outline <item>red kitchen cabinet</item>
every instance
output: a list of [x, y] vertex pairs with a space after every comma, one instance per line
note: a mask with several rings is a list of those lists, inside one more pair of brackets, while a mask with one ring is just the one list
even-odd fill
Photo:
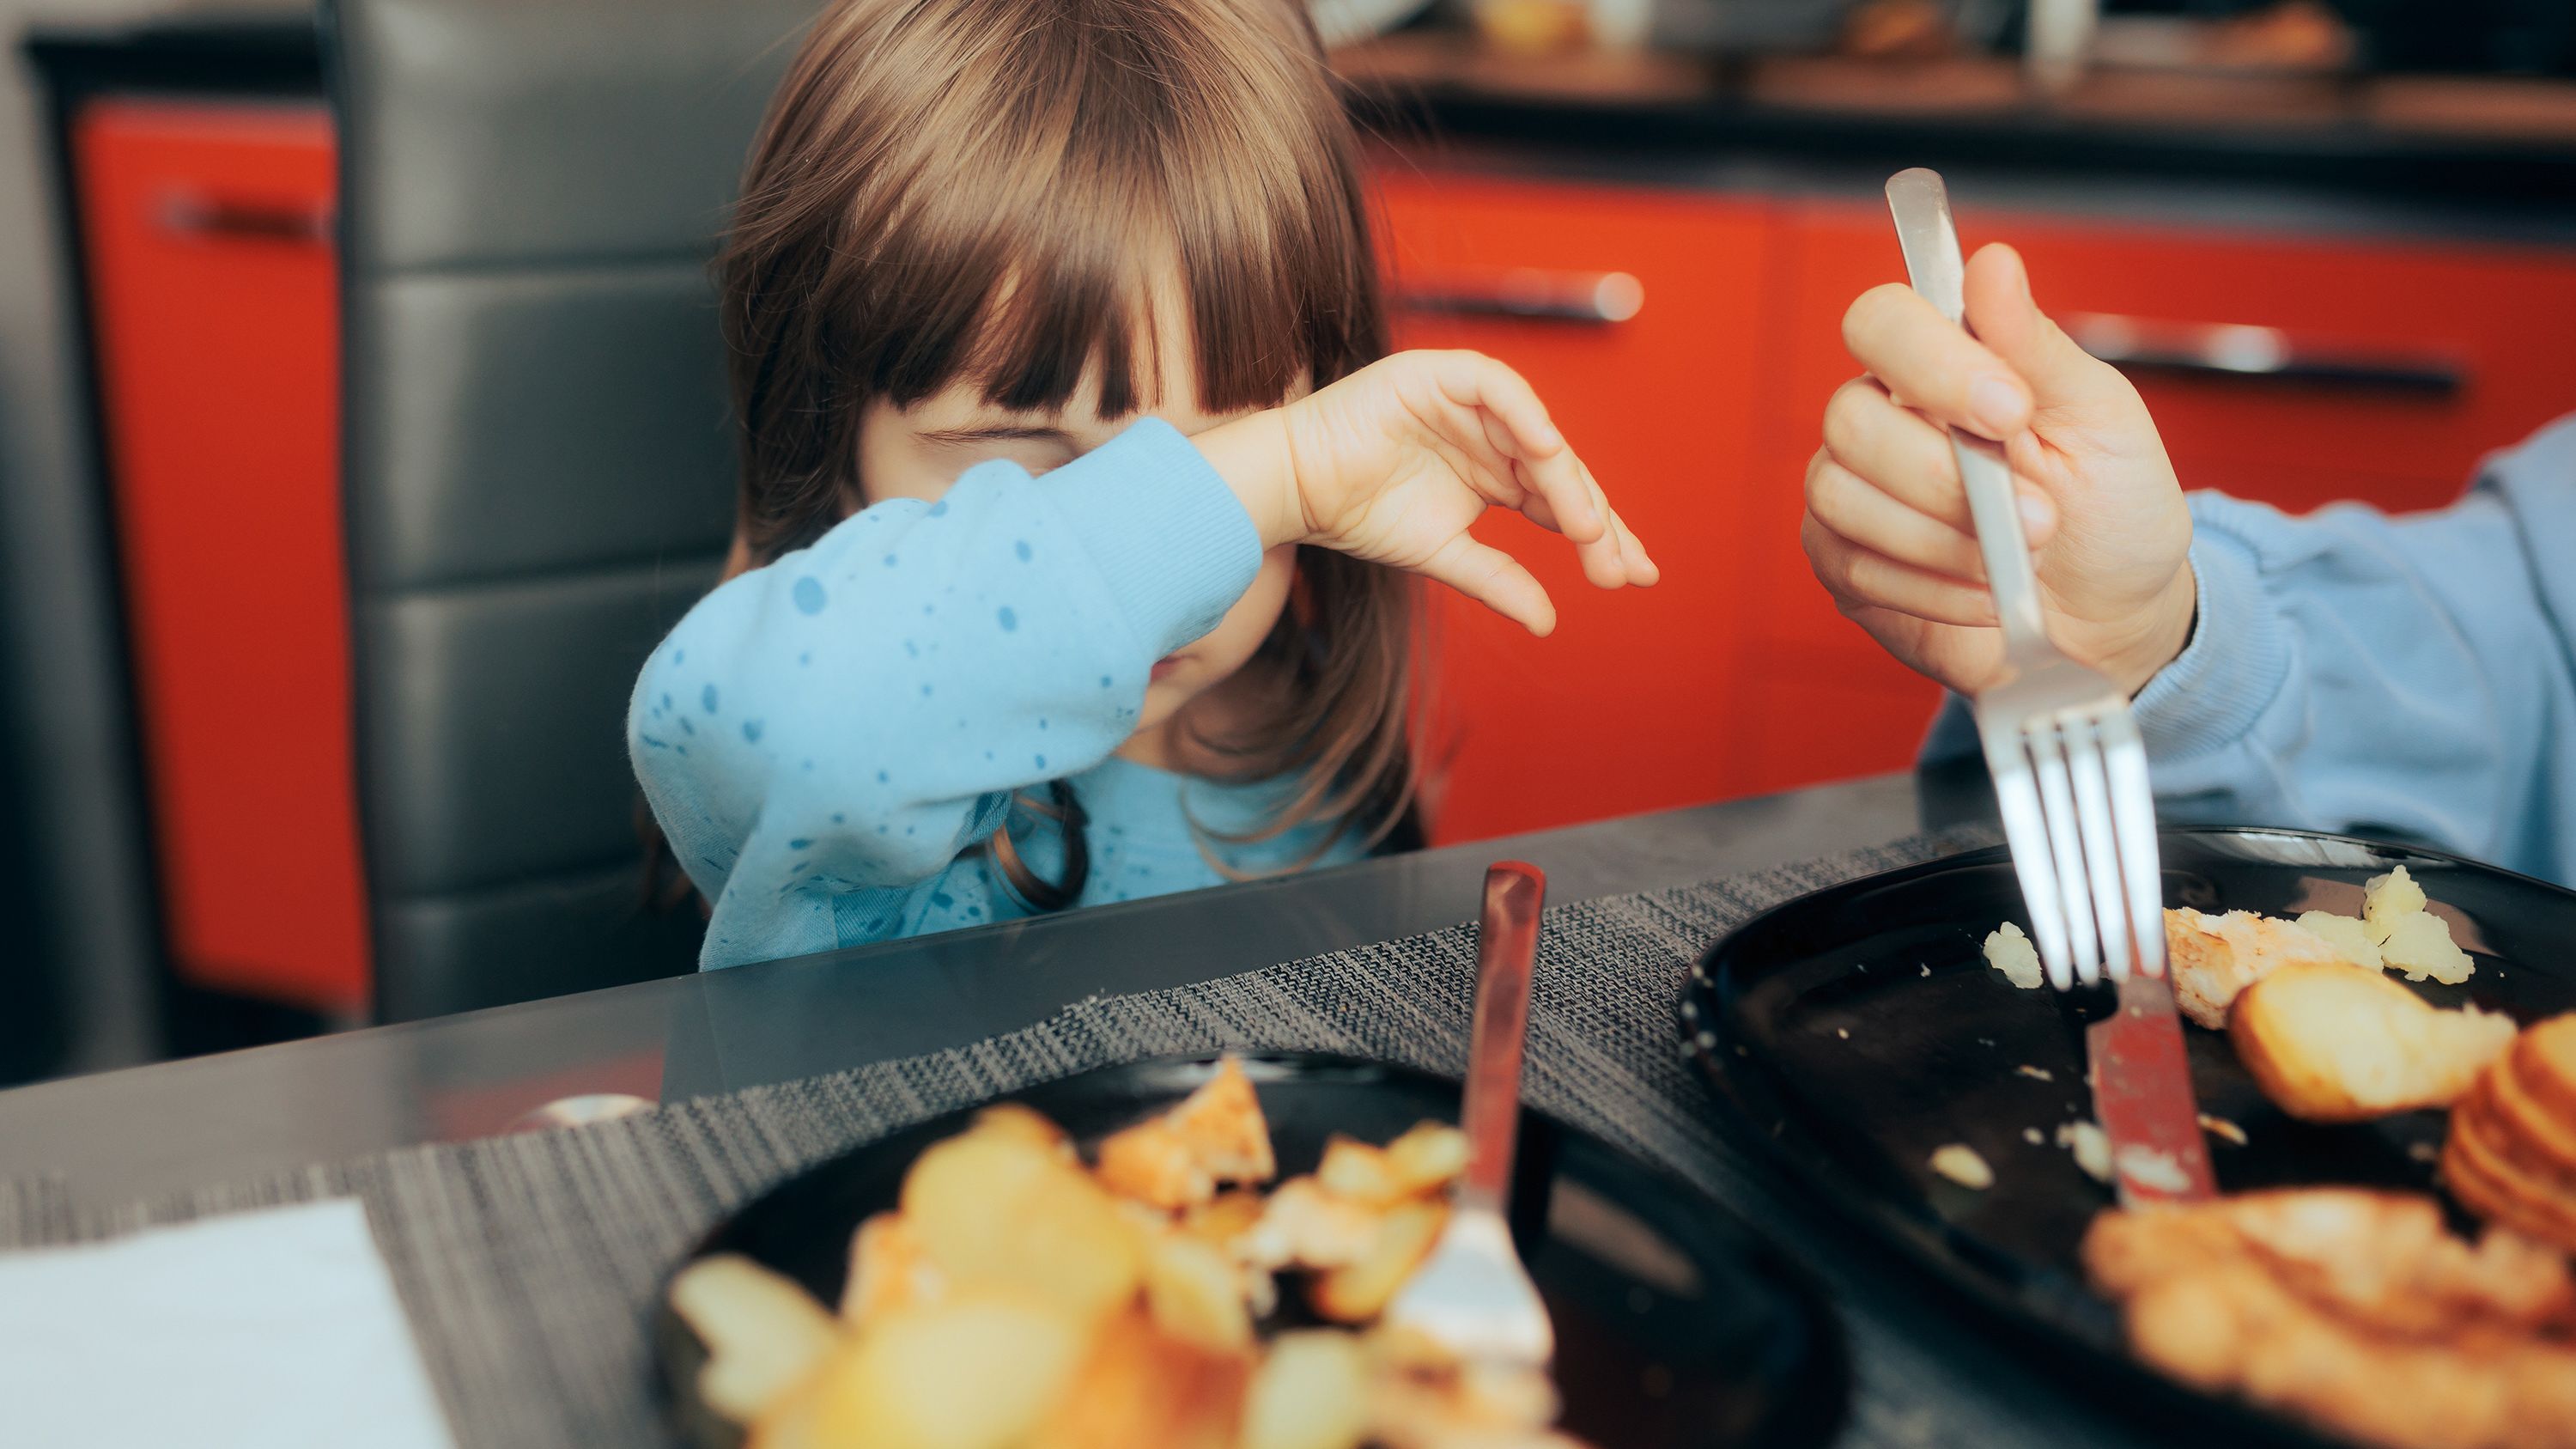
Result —
[[[1767, 204], [1700, 194], [1392, 170], [1381, 175], [1387, 264], [1399, 346], [1476, 348], [1511, 364], [1528, 378], [1666, 574], [1656, 588], [1603, 593], [1584, 581], [1570, 549], [1514, 516], [1489, 516], [1477, 534], [1527, 563], [1558, 605], [1558, 630], [1543, 640], [1447, 591], [1437, 591], [1442, 660], [1436, 686], [1434, 839], [1467, 840], [1718, 798], [1747, 788], [1733, 744], [1740, 576], [1766, 542], [1748, 533], [1744, 505], [1761, 381], [1757, 365], [1773, 233]], [[1551, 318], [1509, 315], [1515, 308], [1579, 313]]]
[[179, 975], [196, 984], [331, 1013], [358, 1015], [367, 1001], [368, 945], [354, 811], [347, 625], [337, 464], [336, 274], [330, 239], [334, 146], [328, 113], [312, 104], [100, 98], [78, 109], [69, 136], [90, 294], [95, 367], [167, 941]]

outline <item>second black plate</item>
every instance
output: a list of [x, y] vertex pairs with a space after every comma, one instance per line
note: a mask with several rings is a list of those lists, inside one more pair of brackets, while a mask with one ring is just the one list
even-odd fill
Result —
[[[1789, 1449], [1827, 1441], [1845, 1412], [1848, 1378], [1841, 1337], [1829, 1307], [1804, 1278], [1709, 1200], [1591, 1136], [1525, 1111], [1517, 1160], [1515, 1238], [1555, 1321], [1566, 1427], [1595, 1444], [1623, 1449]], [[810, 1169], [756, 1199], [699, 1244], [689, 1257], [738, 1251], [799, 1281], [826, 1304], [839, 1300], [852, 1232], [865, 1216], [895, 1205], [905, 1171], [926, 1146], [964, 1129], [973, 1109], [922, 1124]], [[1312, 1170], [1332, 1132], [1382, 1143], [1424, 1119], [1456, 1120], [1458, 1085], [1405, 1068], [1321, 1055], [1269, 1055], [1244, 1059], [1269, 1123], [1282, 1176]], [[1170, 1059], [1088, 1072], [1015, 1095], [1087, 1143], [1173, 1104], [1209, 1077], [1213, 1061]], [[704, 1348], [660, 1297], [653, 1338], [681, 1438], [697, 1446], [733, 1446], [741, 1437], [695, 1397]]]
[[[2006, 852], [1992, 848], [1843, 884], [1776, 907], [1727, 936], [1695, 967], [1680, 1007], [1682, 1028], [1706, 1077], [1793, 1174], [1946, 1281], [2053, 1342], [2080, 1344], [2128, 1367], [2114, 1311], [2085, 1288], [2075, 1254], [2085, 1227], [2113, 1198], [2055, 1143], [2059, 1125], [2091, 1118], [2082, 1027], [2107, 1009], [2109, 994], [2015, 989], [1982, 961], [1981, 941], [2002, 920], [2027, 921]], [[2576, 893], [2435, 851], [2279, 830], [2179, 829], [2161, 835], [2168, 905], [2292, 915], [2313, 908], [2358, 915], [2364, 881], [2404, 864], [2478, 965], [2464, 987], [2420, 986], [2440, 1006], [2469, 1001], [2528, 1020], [2576, 1008]], [[2213, 1162], [2222, 1192], [2281, 1185], [2347, 1184], [2430, 1189], [2444, 1115], [2425, 1111], [2352, 1126], [2320, 1127], [2291, 1120], [2265, 1100], [2222, 1034], [2184, 1027], [2201, 1111], [2243, 1128], [2243, 1147], [2212, 1138]], [[1930, 1171], [1932, 1152], [1954, 1141], [1974, 1148], [1996, 1172], [1991, 1188], [1974, 1192]], [[2282, 1432], [2271, 1418], [2203, 1400], [2237, 1428]]]

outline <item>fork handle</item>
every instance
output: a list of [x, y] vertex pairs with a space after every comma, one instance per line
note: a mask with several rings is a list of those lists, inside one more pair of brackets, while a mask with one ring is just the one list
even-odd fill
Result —
[[1469, 1160], [1456, 1203], [1461, 1209], [1502, 1211], [1508, 1200], [1519, 1120], [1519, 1094], [1540, 914], [1544, 906], [1545, 875], [1534, 866], [1508, 861], [1491, 865], [1486, 878], [1478, 941], [1478, 959], [1469, 1054], [1461, 1116], [1469, 1144]]
[[[2047, 644], [2038, 584], [2018, 507], [2011, 473], [2000, 445], [1948, 429], [2009, 655]], [[1943, 178], [1928, 168], [1910, 168], [1889, 178], [1886, 193], [1913, 288], [1954, 324], [1964, 324], [1964, 266]]]

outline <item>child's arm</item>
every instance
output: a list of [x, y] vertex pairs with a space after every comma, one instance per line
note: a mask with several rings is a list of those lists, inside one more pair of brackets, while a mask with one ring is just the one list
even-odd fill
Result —
[[845, 520], [814, 546], [725, 583], [694, 608], [646, 664], [629, 712], [629, 748], [646, 794], [681, 863], [715, 906], [703, 959], [712, 964], [806, 953], [836, 946], [833, 898], [880, 890], [881, 934], [895, 934], [906, 898], [999, 824], [1011, 792], [1094, 766], [1132, 732], [1154, 662], [1209, 630], [1252, 581], [1261, 543], [1237, 497], [1181, 435], [1150, 419], [1040, 480], [1005, 461], [970, 468], [938, 503], [892, 500]]

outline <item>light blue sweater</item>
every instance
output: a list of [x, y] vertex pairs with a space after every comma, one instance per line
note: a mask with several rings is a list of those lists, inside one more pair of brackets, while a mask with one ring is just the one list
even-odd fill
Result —
[[[1005, 460], [968, 469], [940, 501], [889, 500], [849, 517], [812, 546], [726, 582], [697, 604], [646, 662], [629, 709], [628, 746], [646, 797], [682, 865], [713, 906], [700, 964], [711, 968], [971, 925], [1026, 913], [980, 845], [1009, 817], [1025, 859], [1046, 879], [1059, 878], [1061, 837], [1013, 809], [1012, 794], [1067, 779], [1090, 818], [1087, 905], [1215, 884], [1226, 878], [1202, 853], [1202, 841], [1238, 871], [1285, 869], [1321, 843], [1326, 828], [1312, 823], [1257, 845], [1225, 846], [1209, 836], [1244, 833], [1269, 818], [1294, 781], [1220, 786], [1129, 763], [1111, 754], [1134, 730], [1154, 662], [1210, 630], [1253, 581], [1262, 554], [1251, 518], [1194, 447], [1165, 423], [1145, 419], [1097, 450], [1037, 479]], [[1323, 857], [1330, 864], [1358, 855], [1346, 839]]]
[[[2485, 461], [2469, 494], [2446, 510], [2398, 518], [2346, 504], [2301, 519], [2208, 492], [2191, 498], [2199, 607], [2194, 639], [2135, 701], [2161, 806], [2170, 817], [2404, 836], [2562, 883], [2576, 884], [2576, 415]], [[1976, 753], [1972, 723], [1955, 699], [1935, 725], [1926, 758]]]

